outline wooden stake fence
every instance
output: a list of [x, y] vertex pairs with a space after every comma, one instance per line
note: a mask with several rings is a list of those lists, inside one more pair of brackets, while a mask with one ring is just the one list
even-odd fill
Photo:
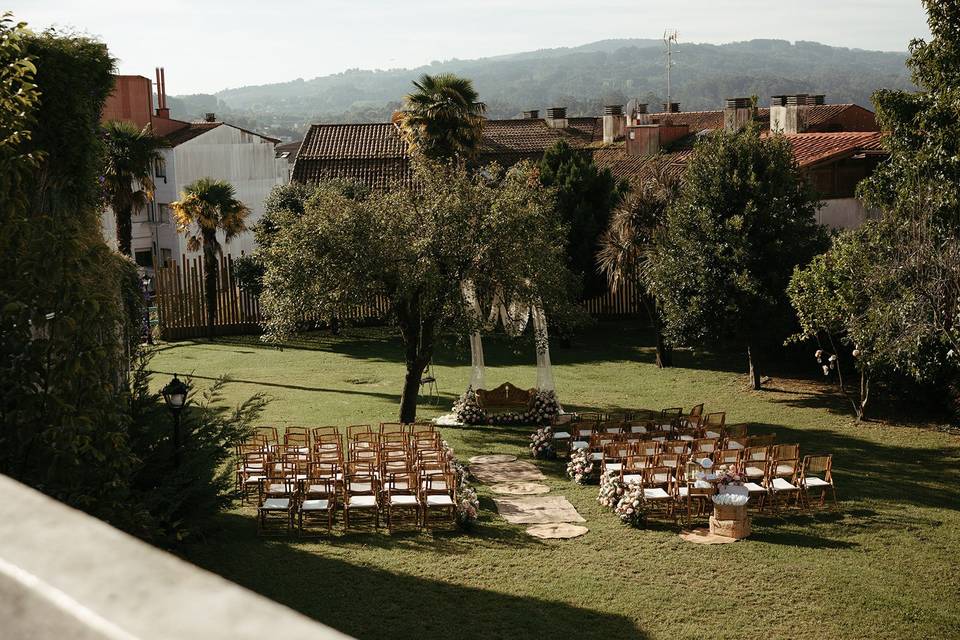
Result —
[[[191, 258], [183, 257], [180, 264], [172, 261], [155, 268], [155, 299], [162, 336], [166, 340], [181, 340], [207, 336], [205, 285], [203, 261], [201, 257]], [[223, 255], [220, 259], [217, 286], [217, 313], [214, 325], [214, 335], [226, 335], [261, 332], [264, 319], [257, 297], [241, 289], [236, 282], [232, 257]], [[640, 291], [631, 283], [619, 289], [616, 294], [609, 292], [585, 302], [586, 311], [598, 317], [622, 316], [643, 313]], [[346, 309], [341, 315], [342, 320], [373, 321], [385, 319], [390, 311], [387, 298], [379, 297], [369, 303]], [[327, 319], [305, 313], [303, 321], [308, 324], [319, 324]]]

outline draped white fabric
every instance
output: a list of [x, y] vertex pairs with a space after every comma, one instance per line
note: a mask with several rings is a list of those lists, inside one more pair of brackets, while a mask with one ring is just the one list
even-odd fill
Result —
[[[532, 306], [519, 304], [515, 302], [505, 303], [501, 292], [497, 291], [494, 295], [490, 311], [482, 328], [487, 331], [492, 331], [500, 320], [509, 335], [516, 337], [524, 331], [530, 318], [533, 319], [537, 358], [537, 389], [555, 391], [550, 358], [546, 318], [543, 309], [538, 305]], [[471, 350], [471, 371], [470, 386], [474, 389], [485, 389], [485, 366], [481, 334], [479, 330], [473, 332], [470, 338]], [[464, 281], [460, 286], [469, 311], [479, 324], [485, 316], [476, 294], [475, 287], [472, 281]]]

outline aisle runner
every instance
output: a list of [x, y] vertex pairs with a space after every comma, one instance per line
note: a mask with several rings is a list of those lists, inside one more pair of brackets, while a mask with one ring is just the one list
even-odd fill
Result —
[[515, 456], [493, 454], [470, 458], [470, 472], [478, 481], [490, 485], [493, 492], [500, 495], [494, 499], [498, 511], [505, 520], [513, 524], [534, 524], [526, 531], [531, 535], [546, 538], [565, 538], [576, 537], [587, 532], [586, 527], [558, 526], [567, 523], [585, 521], [564, 496], [551, 496], [537, 495], [548, 493], [549, 487], [538, 482], [546, 479], [542, 472], [533, 464], [523, 461], [517, 461]]

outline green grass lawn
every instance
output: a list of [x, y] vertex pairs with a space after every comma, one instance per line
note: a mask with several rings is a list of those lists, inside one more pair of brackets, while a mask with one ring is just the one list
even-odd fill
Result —
[[[358, 638], [804, 638], [960, 638], [960, 442], [957, 437], [920, 424], [880, 422], [855, 425], [843, 403], [807, 382], [775, 377], [766, 392], [745, 392], [741, 359], [677, 353], [677, 368], [660, 371], [653, 364], [649, 335], [624, 324], [599, 324], [570, 349], [552, 350], [558, 395], [566, 408], [653, 409], [706, 402], [708, 411], [726, 410], [728, 422], [750, 422], [755, 432], [775, 432], [780, 442], [800, 442], [801, 453], [832, 452], [841, 505], [839, 514], [754, 519], [754, 535], [734, 545], [700, 546], [681, 541], [672, 525], [632, 530], [596, 503], [596, 486], [578, 487], [565, 478], [563, 462], [538, 462], [555, 494], [565, 494], [587, 521], [590, 533], [571, 541], [539, 541], [497, 516], [489, 492], [480, 484], [482, 516], [470, 534], [335, 533], [330, 540], [306, 542], [257, 538], [252, 507], [239, 507], [223, 516], [223, 535], [183, 550], [189, 560]], [[233, 403], [259, 390], [274, 397], [262, 421], [276, 426], [372, 423], [396, 418], [403, 371], [401, 344], [383, 329], [354, 329], [337, 338], [314, 334], [276, 351], [246, 337], [167, 345], [154, 357], [155, 383], [164, 383], [171, 373], [192, 373], [197, 384], [227, 372], [236, 380], [226, 390]], [[486, 426], [442, 429], [461, 459], [484, 452], [513, 452], [525, 459], [529, 429]], [[522, 387], [534, 386], [534, 347], [487, 341], [488, 387], [508, 380]], [[452, 348], [436, 361], [443, 396], [440, 407], [421, 406], [422, 418], [445, 413], [468, 379], [469, 352]]]

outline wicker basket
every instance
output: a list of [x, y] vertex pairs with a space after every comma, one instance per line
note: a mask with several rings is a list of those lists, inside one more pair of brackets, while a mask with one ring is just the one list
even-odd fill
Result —
[[714, 505], [714, 513], [709, 520], [709, 527], [712, 534], [738, 539], [746, 538], [751, 534], [750, 520], [747, 514], [745, 505], [738, 506], [726, 505]]

